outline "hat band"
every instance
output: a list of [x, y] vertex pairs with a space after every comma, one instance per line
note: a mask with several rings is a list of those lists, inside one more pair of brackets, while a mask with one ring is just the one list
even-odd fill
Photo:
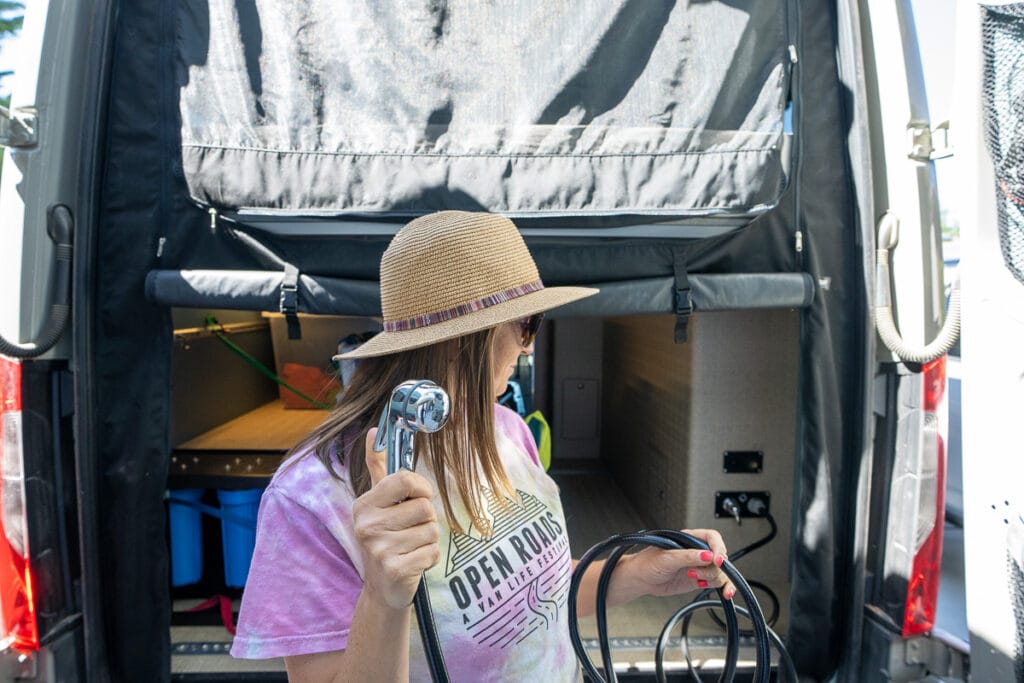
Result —
[[526, 294], [544, 289], [542, 281], [538, 280], [526, 284], [510, 288], [467, 303], [460, 304], [452, 308], [400, 320], [390, 321], [384, 321], [383, 328], [385, 332], [400, 332], [427, 326], [456, 318], [469, 313], [487, 308], [494, 305], [517, 298]]

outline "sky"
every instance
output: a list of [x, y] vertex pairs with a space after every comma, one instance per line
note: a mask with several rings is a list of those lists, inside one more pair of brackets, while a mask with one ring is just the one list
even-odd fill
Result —
[[[8, 39], [6, 40], [0, 40], [0, 72], [14, 69], [13, 68], [10, 49], [12, 41]], [[0, 80], [0, 96], [9, 94], [9, 87], [10, 77]], [[32, 0], [22, 0], [23, 4], [26, 4]]]
[[929, 112], [933, 124], [949, 119], [951, 114], [951, 100], [954, 70], [955, 12], [955, 0], [911, 0], [924, 73], [929, 104]]

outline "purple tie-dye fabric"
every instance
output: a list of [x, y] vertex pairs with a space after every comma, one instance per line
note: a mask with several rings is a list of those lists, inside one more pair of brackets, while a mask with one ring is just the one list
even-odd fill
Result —
[[[440, 499], [434, 501], [441, 527], [441, 561], [427, 573], [430, 597], [451, 680], [564, 681], [579, 680], [579, 670], [568, 635], [567, 604], [571, 562], [565, 522], [557, 487], [540, 466], [532, 434], [516, 413], [496, 404], [495, 415], [498, 450], [517, 497], [502, 508], [489, 490], [484, 495], [495, 528], [491, 538], [453, 532], [446, 522]], [[243, 658], [267, 658], [344, 649], [362, 582], [362, 563], [351, 525], [352, 492], [347, 483], [331, 478], [317, 458], [305, 457], [278, 472], [261, 500], [256, 545], [231, 654]], [[415, 623], [410, 638], [410, 680], [430, 681]], [[467, 511], [456, 505], [461, 520], [469, 520]], [[419, 471], [433, 482], [431, 472]]]

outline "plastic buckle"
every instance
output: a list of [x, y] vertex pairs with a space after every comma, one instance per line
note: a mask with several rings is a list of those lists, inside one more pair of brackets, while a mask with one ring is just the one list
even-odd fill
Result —
[[293, 266], [287, 263], [280, 290], [279, 311], [284, 314], [287, 325], [288, 339], [293, 340], [301, 339], [301, 329], [297, 313], [298, 307], [298, 284], [299, 270]]
[[281, 286], [280, 293], [279, 308], [280, 312], [286, 315], [295, 315], [297, 311], [298, 288], [297, 283], [284, 282]]

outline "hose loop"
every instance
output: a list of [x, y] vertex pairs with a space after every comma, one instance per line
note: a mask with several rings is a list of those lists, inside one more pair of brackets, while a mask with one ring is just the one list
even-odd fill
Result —
[[904, 340], [898, 329], [893, 312], [890, 270], [890, 252], [899, 242], [899, 219], [891, 212], [886, 212], [879, 221], [875, 268], [875, 300], [873, 308], [873, 322], [884, 345], [902, 361], [921, 364], [934, 360], [948, 353], [959, 337], [961, 316], [959, 274], [952, 284], [946, 315], [942, 327], [934, 339], [924, 346], [911, 345]]

